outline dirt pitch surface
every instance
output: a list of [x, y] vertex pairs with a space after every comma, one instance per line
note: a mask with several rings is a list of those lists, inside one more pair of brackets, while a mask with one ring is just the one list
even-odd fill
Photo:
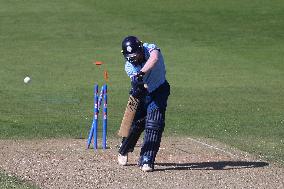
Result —
[[31, 182], [42, 188], [70, 189], [81, 188], [140, 188], [160, 188], [167, 189], [180, 188], [184, 189], [193, 188], [262, 188], [269, 189], [284, 188], [284, 167], [257, 159], [250, 155], [230, 148], [222, 144], [202, 139], [182, 138], [173, 138], [163, 138], [160, 151], [156, 159], [155, 171], [150, 173], [144, 173], [136, 165], [140, 149], [138, 145], [135, 150], [129, 157], [129, 165], [122, 167], [117, 164], [117, 146], [119, 143], [119, 139], [112, 139], [109, 143], [109, 148], [105, 151], [101, 150], [95, 151], [91, 149], [86, 150], [86, 140], [77, 139], [53, 140], [38, 140], [26, 141], [0, 140], [0, 170]]

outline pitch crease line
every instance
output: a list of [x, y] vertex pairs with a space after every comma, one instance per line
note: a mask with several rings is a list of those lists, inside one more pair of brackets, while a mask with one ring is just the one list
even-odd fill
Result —
[[194, 142], [210, 148], [214, 149], [218, 151], [220, 151], [231, 156], [239, 158], [240, 157], [236, 155], [224, 150], [212, 145], [210, 145], [206, 143], [202, 142], [192, 138], [188, 137], [187, 139], [188, 139]]

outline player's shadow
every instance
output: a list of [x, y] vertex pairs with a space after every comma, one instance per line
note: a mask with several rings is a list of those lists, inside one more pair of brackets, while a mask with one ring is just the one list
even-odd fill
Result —
[[223, 170], [238, 169], [253, 168], [264, 167], [269, 165], [269, 163], [265, 162], [245, 161], [217, 161], [215, 162], [207, 162], [187, 163], [156, 163], [157, 166], [155, 166], [155, 171], [178, 170]]

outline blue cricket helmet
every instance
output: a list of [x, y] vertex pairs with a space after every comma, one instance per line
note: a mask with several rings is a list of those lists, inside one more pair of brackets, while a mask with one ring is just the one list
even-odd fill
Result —
[[121, 51], [123, 55], [126, 60], [133, 64], [139, 64], [142, 59], [141, 57], [144, 57], [143, 45], [142, 41], [140, 41], [137, 37], [133, 36], [129, 36], [125, 38], [124, 39], [122, 42], [122, 51]]

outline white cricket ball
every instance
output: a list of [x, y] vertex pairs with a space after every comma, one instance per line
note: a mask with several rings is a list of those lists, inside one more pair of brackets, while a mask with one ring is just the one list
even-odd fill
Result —
[[27, 76], [27, 77], [24, 78], [24, 83], [29, 83], [31, 80], [31, 78]]

